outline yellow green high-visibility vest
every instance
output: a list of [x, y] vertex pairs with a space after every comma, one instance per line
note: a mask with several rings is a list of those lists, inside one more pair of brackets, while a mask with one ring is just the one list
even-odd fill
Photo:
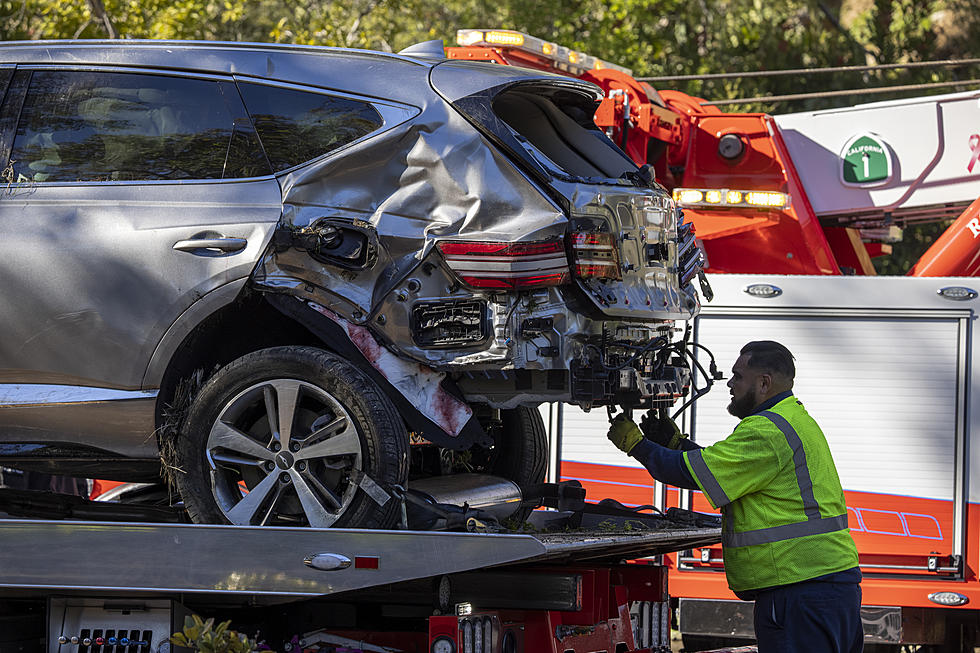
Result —
[[852, 568], [858, 565], [857, 549], [849, 532], [843, 492], [830, 450], [822, 431], [795, 397], [789, 396], [769, 409], [744, 418], [728, 438], [703, 449], [684, 452], [686, 466], [713, 507], [721, 509], [723, 529], [722, 538], [724, 561], [728, 583], [733, 591], [760, 589], [793, 583]]

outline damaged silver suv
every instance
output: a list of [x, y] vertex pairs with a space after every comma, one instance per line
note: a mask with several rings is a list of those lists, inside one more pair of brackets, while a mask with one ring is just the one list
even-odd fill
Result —
[[444, 60], [419, 51], [397, 55], [311, 47], [179, 42], [0, 43], [0, 156], [4, 179], [0, 206], [0, 466], [119, 480], [150, 480], [169, 475], [194, 521], [243, 524], [387, 527], [401, 514], [391, 492], [433, 477], [471, 489], [475, 478], [503, 477], [521, 486], [541, 482], [548, 453], [538, 406], [543, 401], [632, 408], [669, 406], [685, 393], [691, 381], [685, 324], [700, 308], [692, 282], [704, 263], [692, 233], [663, 189], [621, 153], [591, 121], [600, 90], [590, 84], [512, 67]]

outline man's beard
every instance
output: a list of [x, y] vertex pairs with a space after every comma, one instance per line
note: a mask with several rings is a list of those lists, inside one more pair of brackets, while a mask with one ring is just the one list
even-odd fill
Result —
[[754, 409], [758, 404], [755, 393], [754, 392], [744, 394], [740, 399], [733, 398], [727, 408], [728, 412], [739, 419], [743, 419], [752, 414]]

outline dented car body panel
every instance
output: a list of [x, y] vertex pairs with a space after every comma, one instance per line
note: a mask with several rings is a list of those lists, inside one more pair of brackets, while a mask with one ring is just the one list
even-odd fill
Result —
[[[690, 379], [683, 357], [683, 323], [700, 310], [692, 282], [703, 260], [670, 197], [620, 152], [594, 125], [591, 116], [601, 91], [589, 83], [517, 68], [340, 49], [252, 44], [164, 42], [38, 42], [0, 45], [0, 78], [8, 88], [0, 117], [0, 158], [16, 173], [0, 200], [0, 254], [17, 265], [8, 268], [8, 305], [26, 305], [32, 292], [46, 310], [9, 315], [0, 322], [0, 410], [0, 431], [0, 441], [80, 446], [105, 455], [151, 458], [157, 443], [147, 424], [159, 425], [179, 375], [194, 371], [193, 346], [202, 329], [238, 328], [213, 318], [224, 309], [263, 296], [283, 320], [296, 321], [335, 352], [354, 346], [385, 380], [404, 413], [414, 411], [439, 428], [432, 442], [479, 442], [484, 432], [466, 430], [475, 403], [503, 409], [549, 401], [645, 407], [670, 405], [686, 392]], [[172, 80], [213, 86], [229, 121], [216, 172], [203, 179], [193, 170], [157, 177], [118, 168], [86, 176], [58, 171], [78, 156], [57, 129], [35, 134], [22, 118], [38, 87], [86, 75]], [[263, 130], [275, 109], [255, 109], [266, 93], [322, 97], [337, 113], [314, 123], [339, 135], [302, 161], [279, 155], [276, 129]], [[141, 110], [168, 97], [169, 88], [101, 96], [89, 81], [89, 98], [74, 105], [83, 138], [112, 122], [114, 110], [128, 121], [148, 120], [146, 131], [182, 133], [179, 105]], [[61, 257], [42, 287], [18, 278], [35, 257]], [[30, 398], [41, 385], [93, 391], [87, 402]], [[106, 424], [104, 436], [65, 428], [65, 411]], [[112, 405], [97, 392], [107, 388], [127, 393], [111, 400], [129, 402], [126, 419], [102, 420]], [[277, 322], [270, 318], [254, 341], [276, 344]], [[94, 156], [107, 162], [123, 158], [105, 138]], [[349, 342], [339, 346], [317, 320], [336, 324]], [[284, 310], [283, 296], [303, 309]], [[244, 151], [234, 172], [230, 157]], [[221, 290], [242, 285], [238, 296]]]

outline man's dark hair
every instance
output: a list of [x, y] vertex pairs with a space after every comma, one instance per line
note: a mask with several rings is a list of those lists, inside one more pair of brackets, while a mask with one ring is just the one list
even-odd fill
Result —
[[792, 381], [795, 375], [794, 357], [786, 347], [776, 341], [753, 341], [748, 343], [740, 350], [740, 354], [748, 356], [747, 365], [752, 368], [772, 374], [784, 376]]

